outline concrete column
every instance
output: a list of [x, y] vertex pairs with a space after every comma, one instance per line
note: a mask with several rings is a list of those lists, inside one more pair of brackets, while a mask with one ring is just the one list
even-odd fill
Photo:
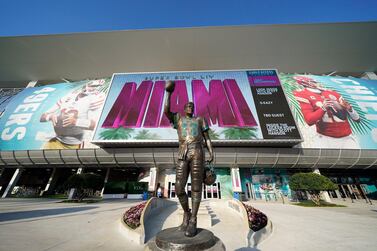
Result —
[[348, 189], [350, 193], [351, 198], [352, 198], [356, 200], [358, 200], [358, 199], [354, 193], [353, 189], [351, 185], [347, 184]]
[[149, 192], [153, 192], [154, 193], [156, 189], [157, 177], [158, 177], [157, 174], [157, 168], [155, 167], [151, 167], [149, 171], [149, 175], [148, 190]]
[[[4, 168], [1, 168], [0, 173], [0, 180], [5, 170], [5, 166]], [[0, 194], [1, 196], [1, 192], [2, 188], [0, 185]]]
[[57, 174], [56, 176], [57, 168], [53, 168], [53, 170], [48, 181], [44, 190], [42, 192], [41, 190], [40, 196], [43, 196], [44, 194], [48, 194], [55, 186], [57, 179]]
[[104, 185], [101, 191], [101, 197], [103, 197], [104, 190], [106, 185], [107, 184], [110, 172], [110, 167], [108, 167], [107, 170], [104, 182]]
[[[71, 188], [70, 192], [69, 193], [68, 200], [72, 200], [76, 192], [76, 189], [75, 188]], [[83, 168], [81, 167], [77, 170], [76, 174], [81, 174], [83, 172]]]
[[339, 190], [335, 190], [336, 196], [337, 194], [338, 199], [342, 199], [341, 192], [340, 194]]
[[10, 181], [8, 184], [8, 185], [2, 196], [2, 198], [6, 198], [12, 191], [14, 187], [17, 183], [24, 169], [20, 168], [17, 168]]
[[[322, 196], [322, 200], [324, 200], [326, 202], [331, 203], [331, 200], [329, 195], [327, 191], [323, 191], [321, 198]], [[321, 174], [318, 168], [314, 168], [313, 171], [313, 173], [319, 174], [320, 175]]]
[[234, 197], [240, 200], [242, 199], [240, 196], [241, 191], [242, 193], [242, 188], [239, 169], [238, 167], [233, 167], [232, 166], [231, 171], [232, 186]]
[[38, 81], [31, 81], [27, 84], [26, 88], [35, 87], [35, 85], [36, 85]]
[[340, 197], [345, 201], [347, 197], [347, 194], [343, 187], [343, 185], [340, 185], [340, 188], [343, 193], [345, 197], [343, 198], [344, 197]]

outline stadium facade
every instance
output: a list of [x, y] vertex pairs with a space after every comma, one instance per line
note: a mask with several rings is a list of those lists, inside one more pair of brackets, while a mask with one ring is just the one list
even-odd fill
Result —
[[180, 107], [187, 101], [194, 101], [197, 113], [209, 121], [215, 149], [215, 164], [218, 181], [212, 186], [204, 187], [203, 197], [222, 199], [241, 194], [246, 199], [278, 199], [284, 196], [291, 199], [297, 196], [288, 187], [289, 178], [294, 172], [313, 171], [326, 175], [339, 185], [339, 189], [328, 196], [335, 198], [366, 199], [376, 197], [377, 189], [377, 72], [376, 22], [358, 23], [242, 26], [143, 30], [0, 38], [1, 137], [0, 146], [0, 192], [3, 198], [17, 192], [26, 195], [61, 192], [64, 181], [74, 172], [94, 172], [102, 175], [106, 183], [103, 196], [137, 198], [143, 190], [155, 191], [161, 185], [165, 197], [174, 198], [174, 167], [177, 160], [176, 134], [162, 114], [164, 92], [163, 87], [166, 80], [175, 80], [178, 84], [173, 107], [176, 112], [182, 112]]

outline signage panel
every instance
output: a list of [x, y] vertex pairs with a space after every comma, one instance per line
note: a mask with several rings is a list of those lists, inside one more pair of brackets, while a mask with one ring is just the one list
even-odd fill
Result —
[[163, 108], [166, 94], [164, 88], [167, 80], [175, 80], [176, 86], [171, 99], [171, 109], [184, 115], [183, 107], [189, 100], [195, 103], [195, 115], [206, 119], [211, 129], [210, 135], [215, 144], [238, 143], [277, 143], [294, 145], [300, 142], [301, 138], [287, 102], [276, 70], [239, 70], [237, 71], [184, 72], [114, 74], [109, 92], [98, 124], [92, 142], [97, 144], [116, 143], [126, 144], [145, 143], [170, 143], [177, 142], [177, 134], [170, 124], [163, 112]]

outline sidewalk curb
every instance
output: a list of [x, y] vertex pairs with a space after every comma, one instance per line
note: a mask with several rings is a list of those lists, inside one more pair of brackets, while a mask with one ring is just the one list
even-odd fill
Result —
[[273, 226], [272, 222], [268, 219], [267, 225], [263, 228], [256, 232], [255, 232], [249, 228], [248, 217], [246, 209], [243, 204], [243, 203], [238, 200], [234, 199], [228, 201], [227, 205], [229, 209], [231, 209], [240, 216], [241, 220], [243, 223], [241, 227], [245, 233], [245, 241], [247, 246], [250, 247], [255, 247], [260, 244], [265, 240], [272, 234], [273, 230]]
[[167, 200], [157, 198], [153, 197], [147, 201], [147, 203], [141, 214], [140, 221], [140, 226], [135, 229], [130, 228], [123, 220], [123, 215], [121, 218], [120, 230], [126, 238], [140, 245], [146, 244], [145, 243], [145, 225], [149, 218], [154, 216], [156, 212], [160, 211], [163, 208], [167, 206], [168, 202]]
[[251, 230], [250, 231], [248, 235], [249, 245], [251, 247], [256, 247], [271, 236], [273, 232], [273, 226], [272, 222], [268, 219], [267, 225], [262, 229], [256, 232], [255, 232]]

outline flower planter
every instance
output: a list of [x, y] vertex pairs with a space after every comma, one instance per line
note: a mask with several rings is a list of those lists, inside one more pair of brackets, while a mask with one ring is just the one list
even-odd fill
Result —
[[246, 246], [251, 247], [255, 247], [267, 238], [269, 237], [273, 230], [271, 221], [267, 217], [267, 216], [258, 210], [235, 199], [228, 201], [227, 206], [231, 209], [238, 214], [242, 221], [242, 223], [240, 226], [245, 233], [245, 242]]
[[144, 202], [132, 207], [125, 212], [123, 216], [123, 220], [130, 228], [135, 229], [139, 226], [140, 226], [140, 219], [143, 211], [147, 203], [148, 202]]

